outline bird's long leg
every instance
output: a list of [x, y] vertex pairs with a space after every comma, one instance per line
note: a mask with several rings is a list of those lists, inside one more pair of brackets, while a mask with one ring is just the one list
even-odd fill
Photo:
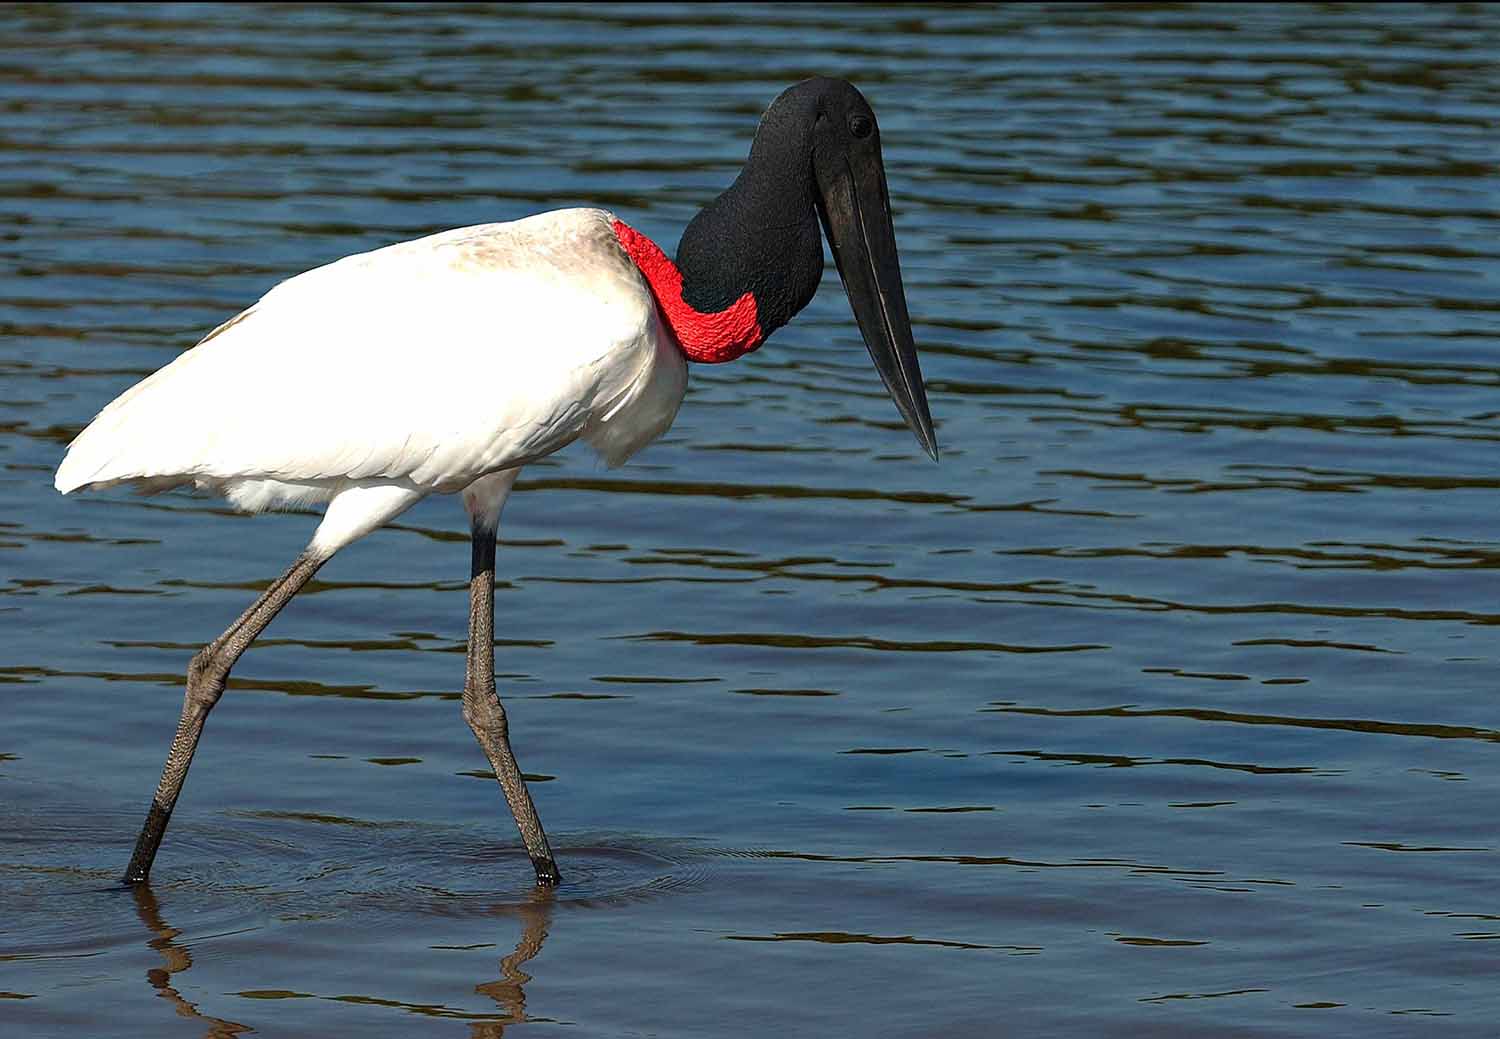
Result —
[[231, 668], [252, 642], [329, 557], [323, 554], [304, 553], [266, 592], [219, 637], [194, 656], [188, 669], [183, 709], [166, 763], [124, 878], [126, 884], [145, 882], [185, 779], [207, 716], [222, 694]]
[[505, 712], [497, 695], [494, 676], [494, 573], [496, 546], [496, 530], [476, 521], [472, 527], [471, 605], [466, 675], [463, 697], [463, 715], [487, 755], [508, 802], [540, 884], [551, 887], [559, 883], [560, 877], [549, 845], [522, 774], [510, 746]]

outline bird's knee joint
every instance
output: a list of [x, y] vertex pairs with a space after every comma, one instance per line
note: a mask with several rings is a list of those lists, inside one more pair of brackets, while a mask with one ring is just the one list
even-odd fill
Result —
[[189, 701], [206, 708], [211, 708], [221, 696], [226, 686], [228, 670], [209, 646], [193, 656], [188, 668], [186, 695]]
[[492, 694], [487, 696], [476, 696], [466, 695], [463, 704], [463, 717], [475, 734], [486, 734], [504, 738], [508, 732], [508, 725], [504, 710], [496, 697]]

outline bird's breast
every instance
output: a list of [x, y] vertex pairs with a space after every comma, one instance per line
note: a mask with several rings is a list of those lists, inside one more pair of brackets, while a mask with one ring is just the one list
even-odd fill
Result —
[[633, 349], [619, 352], [610, 362], [622, 370], [610, 381], [616, 388], [607, 404], [596, 412], [584, 434], [585, 439], [611, 467], [618, 465], [665, 433], [672, 423], [684, 398], [687, 381], [686, 361], [671, 334], [654, 312]]

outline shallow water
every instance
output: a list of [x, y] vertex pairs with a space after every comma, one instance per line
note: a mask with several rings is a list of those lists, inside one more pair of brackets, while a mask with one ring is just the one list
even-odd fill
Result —
[[[1497, 588], [1500, 418], [1500, 18], [1492, 8], [699, 8], [21, 7], [0, 10], [0, 1032], [10, 1035], [604, 1035], [1493, 1036], [1499, 1011]], [[394, 239], [571, 204], [604, 204], [669, 246], [697, 207], [734, 176], [760, 111], [782, 87], [814, 71], [849, 76], [879, 110], [907, 286], [945, 457], [932, 467], [885, 398], [831, 271], [810, 310], [743, 362], [695, 369], [689, 398], [668, 437], [616, 472], [577, 449], [526, 470], [502, 530], [496, 659], [518, 749], [568, 882], [542, 897], [484, 759], [460, 717], [469, 556], [458, 503], [434, 498], [334, 559], [242, 662], [209, 728], [148, 890], [116, 887], [172, 733], [185, 661], [295, 556], [316, 522], [306, 514], [239, 517], [205, 497], [57, 496], [49, 482], [64, 445], [100, 406], [288, 274]]]

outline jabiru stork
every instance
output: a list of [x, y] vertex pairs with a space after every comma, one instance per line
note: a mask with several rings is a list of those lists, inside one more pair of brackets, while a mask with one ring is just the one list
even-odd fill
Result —
[[229, 628], [190, 660], [181, 719], [123, 881], [136, 885], [147, 878], [207, 719], [240, 655], [333, 554], [434, 493], [461, 493], [472, 534], [470, 619], [462, 710], [502, 786], [540, 885], [558, 884], [560, 874], [514, 754], [494, 680], [493, 589], [497, 526], [521, 467], [582, 438], [613, 467], [665, 433], [684, 399], [688, 362], [723, 363], [755, 349], [811, 301], [824, 271], [820, 222], [870, 355], [901, 416], [934, 461], [937, 447], [905, 302], [875, 113], [858, 89], [843, 80], [814, 77], [781, 93], [762, 116], [743, 170], [684, 230], [673, 262], [654, 242], [603, 209], [579, 208], [457, 229], [351, 256], [286, 279], [170, 363], [118, 396], [72, 441], [54, 479], [61, 493], [126, 484], [148, 493], [188, 484], [222, 495], [245, 512], [326, 502], [324, 516], [304, 551]]

